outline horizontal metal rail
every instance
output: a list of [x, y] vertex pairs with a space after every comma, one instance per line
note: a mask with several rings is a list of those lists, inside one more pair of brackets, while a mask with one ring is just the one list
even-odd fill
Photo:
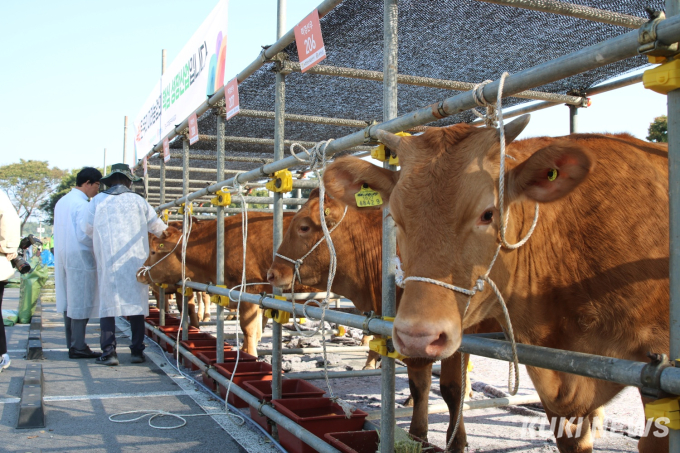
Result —
[[[272, 146], [275, 144], [274, 139], [250, 137], [228, 136], [224, 136], [223, 139], [225, 143], [235, 143], [259, 145]], [[295, 143], [299, 144], [307, 148], [313, 147], [316, 143], [316, 142], [300, 140], [284, 140], [284, 145], [289, 146]], [[217, 142], [217, 135], [199, 135], [199, 141], [206, 141]], [[371, 147], [357, 145], [350, 148], [351, 149], [359, 151], [370, 151]], [[300, 165], [299, 161], [297, 165]]]
[[[214, 168], [194, 167], [190, 167], [189, 170], [192, 174], [194, 172], [203, 173], [217, 173], [217, 170]], [[165, 169], [167, 171], [177, 171], [182, 172], [184, 171], [183, 167], [173, 166], [166, 166]], [[245, 173], [245, 170], [235, 170], [225, 169], [224, 171], [225, 173], [238, 174]], [[159, 165], [147, 165], [147, 168], [150, 169], [158, 170], [162, 167]]]
[[[273, 44], [263, 49], [256, 59], [252, 62], [236, 76], [237, 81], [241, 83], [263, 66], [295, 40], [294, 29], [291, 29]], [[225, 95], [224, 92], [225, 86], [218, 90], [209, 98], [200, 105], [194, 112], [199, 117], [222, 101]], [[162, 151], [164, 138], [170, 140], [181, 134], [184, 130], [188, 128], [188, 118], [186, 118], [170, 132], [143, 157], [149, 157], [157, 152]], [[343, 1], [341, 0], [325, 0], [317, 6], [319, 17], [323, 17]], [[138, 162], [135, 169], [142, 165]]]
[[[634, 31], [603, 41], [580, 50], [508, 76], [505, 80], [503, 97], [510, 97], [525, 90], [543, 85], [618, 61], [638, 55], [638, 33]], [[359, 131], [332, 141], [326, 148], [326, 155], [331, 156], [336, 153], [365, 143], [367, 133], [373, 140], [377, 139], [377, 130], [397, 132], [421, 125], [474, 108], [476, 104], [472, 92], [468, 91], [445, 99], [440, 102], [408, 113], [396, 118], [368, 128], [368, 131]], [[247, 181], [262, 178], [262, 174], [268, 174], [300, 164], [294, 157], [290, 156], [281, 160], [247, 172], [161, 206], [157, 209], [164, 209], [179, 205], [186, 201], [213, 192], [226, 185], [231, 185], [235, 182], [243, 183]], [[659, 23], [657, 30], [657, 38], [664, 43], [680, 42], [680, 16], [674, 16]], [[497, 80], [484, 86], [482, 95], [486, 100], [493, 101], [497, 96], [500, 82]]]
[[[527, 365], [638, 387], [643, 387], [641, 374], [647, 363], [529, 345], [517, 344], [517, 353], [520, 363]], [[512, 349], [508, 342], [489, 339], [471, 335], [464, 335], [460, 348], [461, 352], [512, 362]], [[392, 323], [381, 319], [338, 312], [328, 309], [325, 313], [325, 320], [343, 325], [367, 330], [374, 334], [392, 336]], [[290, 302], [232, 290], [232, 297], [240, 296], [242, 301], [292, 313], [294, 308]], [[680, 369], [673, 367], [664, 369], [661, 375], [660, 389], [671, 394], [680, 395]], [[230, 291], [210, 285], [186, 281], [186, 286], [213, 294], [229, 295]], [[322, 310], [317, 307], [308, 306], [305, 314], [301, 305], [296, 305], [295, 315], [321, 319]]]
[[[324, 352], [324, 349], [319, 347], [313, 347], [309, 348], [282, 348], [282, 354], [316, 354]], [[335, 347], [327, 346], [326, 351], [332, 353], [345, 352], [366, 352], [370, 350], [369, 347], [363, 346], [357, 346]], [[272, 350], [270, 349], [258, 349], [258, 355], [272, 355]]]
[[[333, 118], [318, 116], [302, 115], [298, 114], [284, 113], [284, 121], [301, 122], [349, 127], [362, 128], [366, 127], [371, 123], [366, 121], [340, 118]], [[238, 115], [242, 117], [246, 117], [266, 119], [275, 119], [275, 112], [274, 112], [243, 109], [239, 111]]]
[[[586, 96], [590, 96], [599, 94], [642, 82], [642, 74], [637, 74], [635, 75], [611, 82], [596, 86], [586, 90]], [[532, 103], [523, 107], [513, 109], [503, 113], [504, 118], [510, 118], [523, 115], [524, 114], [564, 104], [549, 102], [540, 102], [538, 103]], [[476, 126], [484, 124], [484, 119], [476, 119], [471, 124]]]
[[[503, 407], [513, 405], [519, 405], [541, 403], [540, 398], [536, 393], [529, 395], [519, 395], [478, 400], [464, 402], [463, 411], [477, 409]], [[428, 405], [428, 414], [432, 414], [445, 413], [449, 412], [449, 407], [445, 404], [436, 404], [432, 405]], [[395, 418], [412, 417], [414, 408], [408, 407], [406, 408], [395, 408]], [[376, 420], [381, 418], [381, 410], [368, 412], [367, 420]]]
[[[318, 179], [293, 179], [293, 188], [305, 188], [312, 189], [318, 187]], [[205, 186], [217, 183], [214, 181], [208, 181], [190, 180], [191, 184]], [[248, 188], [264, 188], [266, 183], [254, 183], [250, 182], [246, 184]], [[182, 182], [182, 179], [166, 179], [165, 182]], [[155, 185], [149, 185], [149, 189], [154, 189], [159, 190], [161, 186]], [[181, 189], [181, 187], [166, 187], [167, 190]], [[154, 182], [159, 181], [160, 178], [149, 178], [150, 181]]]
[[484, 2], [491, 3], [519, 8], [563, 15], [577, 18], [635, 29], [641, 27], [648, 19], [635, 16], [579, 5], [564, 2], [555, 0], [477, 0]]
[[[401, 84], [460, 91], [466, 91], [474, 89], [477, 83], [456, 81], [401, 74], [397, 74], [397, 83]], [[306, 73], [367, 80], [376, 81], [383, 81], [383, 73], [379, 71], [363, 70], [351, 68], [321, 65], [317, 65], [305, 71]], [[582, 106], [586, 100], [585, 97], [535, 91], [523, 91], [510, 96], [518, 98], [564, 103], [572, 105]], [[283, 67], [282, 72], [299, 72], [301, 71], [299, 62], [285, 61]]]
[[[367, 377], [370, 376], [381, 376], [381, 369], [368, 369], [366, 370], [331, 371], [328, 372], [328, 377], [333, 379], [340, 378]], [[311, 372], [290, 372], [286, 373], [286, 377], [294, 379], [303, 379], [307, 380], [324, 379], [325, 375], [323, 371], [315, 371]], [[395, 374], [407, 374], [407, 367], [397, 366], [395, 370]], [[432, 372], [441, 372], [441, 365], [432, 365]], [[329, 351], [333, 352], [330, 348]]]
[[[270, 163], [275, 160], [271, 158], [250, 157], [238, 156], [224, 156], [223, 159], [225, 161], [237, 162], [256, 163]], [[212, 161], [217, 160], [217, 156], [213, 155], [195, 154], [189, 154], [190, 161], [197, 160], [210, 160]], [[180, 154], [170, 154], [170, 157], [176, 159], [182, 159], [184, 155]], [[155, 158], [161, 158], [163, 154], [159, 154], [152, 156]]]
[[[277, 411], [273, 406], [262, 404], [258, 399], [236, 384], [231, 384], [230, 391], [243, 400], [250, 406], [257, 408], [261, 411], [261, 413], [288, 431], [293, 435], [318, 451], [324, 453], [341, 453], [321, 439]], [[179, 350], [180, 354], [221, 385], [225, 387], [229, 387], [229, 380], [217, 372], [214, 368], [206, 366], [203, 362], [182, 346], [176, 344], [176, 341], [166, 335], [154, 326], [145, 323], [147, 328], [154, 330], [155, 334]]]

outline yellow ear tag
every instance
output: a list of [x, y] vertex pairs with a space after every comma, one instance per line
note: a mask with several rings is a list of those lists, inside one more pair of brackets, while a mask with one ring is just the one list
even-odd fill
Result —
[[325, 208], [324, 211], [324, 215], [327, 216], [331, 214], [331, 212], [330, 208]]
[[548, 180], [551, 182], [555, 181], [557, 178], [559, 173], [557, 169], [550, 169], [547, 174]]
[[363, 184], [362, 188], [355, 195], [355, 199], [358, 207], [368, 207], [379, 206], [383, 204], [383, 201], [379, 193], [368, 186], [368, 184]]

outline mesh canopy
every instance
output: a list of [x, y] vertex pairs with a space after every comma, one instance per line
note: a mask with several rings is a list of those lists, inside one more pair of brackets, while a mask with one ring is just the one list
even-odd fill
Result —
[[[630, 31], [626, 28], [569, 17], [470, 0], [399, 0], [399, 74], [478, 83], [488, 79], [497, 80], [503, 71], [515, 73]], [[286, 76], [286, 113], [353, 119], [365, 121], [382, 121], [382, 82], [293, 72]], [[327, 56], [321, 65], [383, 71], [383, 2], [379, 0], [346, 0], [320, 20]], [[581, 91], [599, 83], [647, 64], [646, 58], [637, 56], [537, 88], [541, 91], [565, 94], [573, 90]], [[273, 63], [268, 63], [239, 85], [240, 109], [274, 112], [275, 76]], [[451, 90], [405, 85], [398, 85], [398, 113], [401, 115], [457, 94]], [[359, 129], [354, 128], [286, 121], [285, 140], [317, 141], [344, 136]], [[570, 0], [577, 4], [646, 18], [645, 8], [663, 10], [663, 0]], [[225, 136], [274, 138], [274, 120], [237, 116], [226, 122]], [[272, 158], [273, 146], [233, 143], [226, 143], [226, 155]], [[216, 135], [215, 116], [210, 110], [199, 119], [199, 134]], [[200, 141], [191, 147], [191, 154], [215, 154], [215, 141]], [[470, 121], [475, 118], [469, 111], [431, 124], [439, 126]], [[259, 163], [225, 162], [225, 168], [244, 170], [259, 167]], [[192, 159], [190, 167], [215, 168], [215, 160]], [[297, 47], [294, 42], [284, 50], [291, 61], [298, 62]], [[509, 98], [503, 101], [506, 107], [525, 103], [525, 99]], [[192, 178], [215, 180], [216, 173], [194, 174]], [[167, 178], [181, 179], [181, 172], [167, 171]], [[181, 159], [172, 158], [168, 166], [181, 166]], [[170, 148], [181, 148], [181, 140], [174, 140]], [[149, 170], [150, 177], [158, 178], [158, 170]], [[149, 164], [158, 164], [158, 159], [152, 159]], [[170, 188], [182, 183], [167, 183]]]

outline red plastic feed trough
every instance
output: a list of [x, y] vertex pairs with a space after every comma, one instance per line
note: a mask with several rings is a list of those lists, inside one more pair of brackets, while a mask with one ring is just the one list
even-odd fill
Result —
[[[325, 434], [333, 432], [354, 431], [361, 430], [368, 414], [358, 409], [348, 419], [340, 406], [329, 398], [303, 398], [299, 399], [284, 399], [272, 400], [275, 409], [293, 421], [317, 436], [323, 439]], [[314, 453], [316, 450], [306, 444], [279, 425], [279, 439], [282, 446], [290, 452], [303, 453]]]
[[[325, 391], [302, 379], [287, 379], [282, 381], [282, 399], [301, 398], [314, 398], [323, 397]], [[244, 389], [261, 401], [270, 402], [272, 399], [272, 381], [247, 381], [243, 383]], [[271, 427], [268, 423], [267, 417], [258, 414], [258, 409], [251, 406], [250, 411], [251, 418], [271, 434]]]
[[[263, 362], [239, 362], [237, 368], [235, 362], [229, 363], [216, 364], [215, 369], [229, 380], [236, 366], [236, 372], [233, 379], [233, 384], [241, 386], [243, 382], [256, 380], [267, 381], [272, 381], [272, 366]], [[247, 403], [230, 391], [228, 402], [238, 408], [242, 408], [249, 407]], [[223, 399], [226, 397], [226, 387], [220, 385], [220, 393]]]

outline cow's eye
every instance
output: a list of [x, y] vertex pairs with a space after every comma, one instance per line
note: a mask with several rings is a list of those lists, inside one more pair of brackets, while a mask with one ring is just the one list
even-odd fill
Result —
[[493, 211], [491, 210], [486, 210], [482, 215], [480, 219], [480, 222], [484, 224], [490, 224], [493, 219]]
[[299, 229], [300, 232], [302, 233], [306, 233], [310, 231], [310, 227], [307, 225], [301, 225]]

